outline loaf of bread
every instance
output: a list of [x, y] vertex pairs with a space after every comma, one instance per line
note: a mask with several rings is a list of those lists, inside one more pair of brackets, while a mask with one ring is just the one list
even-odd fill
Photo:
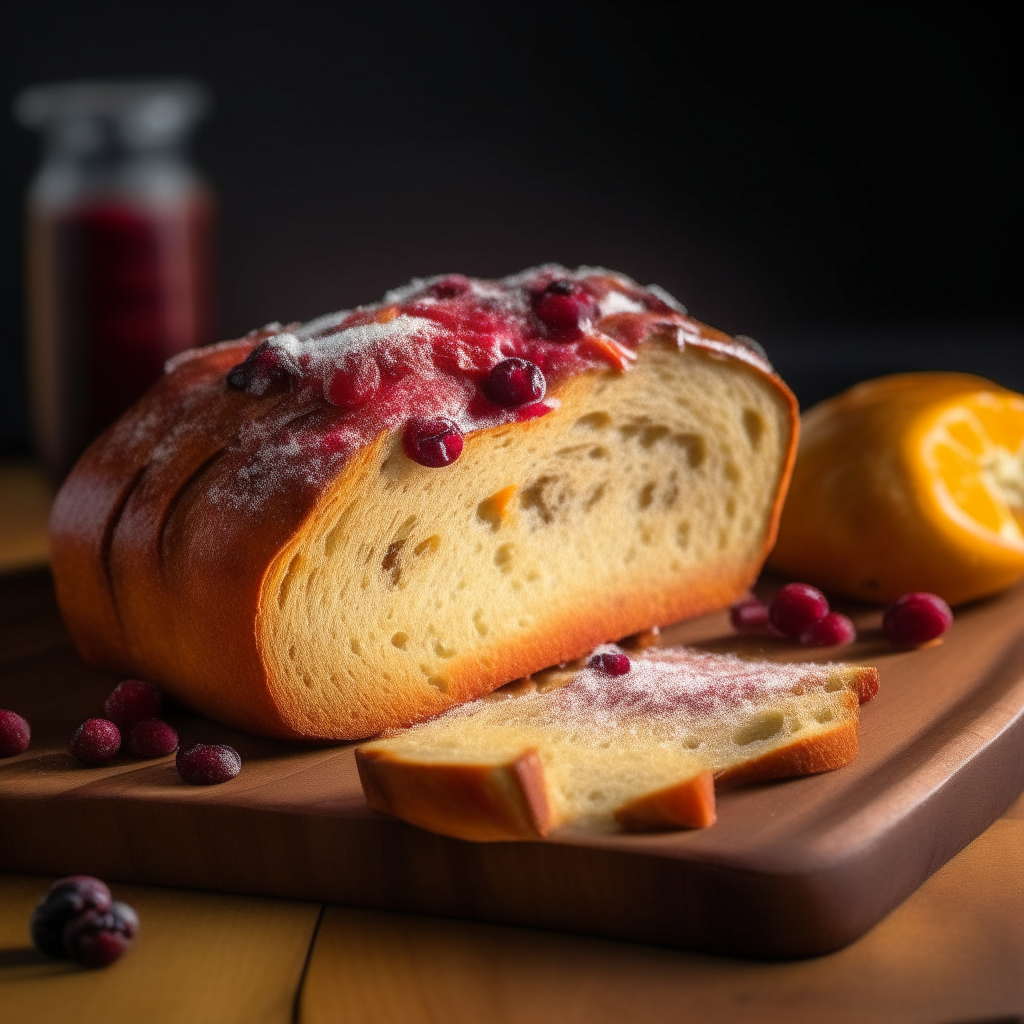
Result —
[[665, 293], [606, 270], [544, 266], [495, 282], [456, 276], [414, 281], [377, 304], [283, 327], [279, 324], [172, 360], [163, 379], [89, 448], [60, 490], [51, 519], [52, 563], [61, 610], [82, 656], [91, 663], [153, 680], [200, 713], [258, 734], [309, 739], [354, 739], [422, 720], [546, 666], [577, 658], [601, 643], [724, 606], [746, 590], [770, 549], [796, 447], [796, 402], [754, 344], [732, 339], [693, 320]]
[[[877, 693], [878, 671], [854, 666], [754, 662], [681, 648], [646, 651], [629, 661], [621, 650], [602, 648], [588, 667], [548, 672], [518, 682], [396, 735], [360, 746], [356, 756], [364, 792], [371, 807], [435, 832], [473, 841], [535, 839], [564, 824], [643, 831], [711, 825], [715, 819], [715, 782], [738, 784], [829, 771], [847, 764], [858, 751], [859, 706]], [[612, 676], [602, 667], [609, 655], [624, 674]]]

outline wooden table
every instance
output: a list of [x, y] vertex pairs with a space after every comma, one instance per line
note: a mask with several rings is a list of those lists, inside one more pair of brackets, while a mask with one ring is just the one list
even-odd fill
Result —
[[[751, 963], [639, 945], [524, 929], [308, 903], [137, 886], [115, 886], [115, 895], [137, 907], [143, 928], [131, 953], [108, 970], [89, 972], [41, 957], [28, 945], [27, 917], [50, 880], [37, 875], [0, 875], [0, 1023], [9, 1024], [160, 1022], [478, 1022], [676, 1022], [815, 1021], [941, 1024], [1024, 1022], [1024, 798], [870, 933], [847, 949], [816, 960], [781, 964]], [[0, 570], [35, 564], [44, 556], [45, 487], [29, 467], [0, 467]]]

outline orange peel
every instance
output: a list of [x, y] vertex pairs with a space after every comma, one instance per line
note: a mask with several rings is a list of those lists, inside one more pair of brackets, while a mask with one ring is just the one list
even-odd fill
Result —
[[1024, 397], [977, 376], [937, 372], [900, 374], [868, 381], [809, 410], [802, 418], [800, 448], [770, 565], [830, 591], [868, 601], [888, 603], [906, 591], [923, 590], [938, 594], [953, 605], [996, 593], [1024, 577]]

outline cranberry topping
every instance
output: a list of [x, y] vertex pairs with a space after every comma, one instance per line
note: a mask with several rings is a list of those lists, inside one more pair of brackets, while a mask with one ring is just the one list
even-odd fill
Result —
[[883, 621], [883, 629], [887, 637], [897, 645], [911, 647], [927, 643], [943, 635], [952, 624], [953, 614], [947, 602], [937, 595], [925, 592], [912, 592], [901, 596], [885, 610]]
[[269, 341], [265, 341], [254, 349], [243, 362], [231, 369], [226, 378], [229, 388], [260, 396], [285, 389], [299, 373], [299, 369], [291, 357], [285, 350]]
[[153, 684], [142, 680], [128, 679], [118, 684], [107, 698], [103, 707], [104, 717], [114, 723], [122, 733], [128, 734], [136, 723], [142, 720], [159, 717], [162, 703], [160, 690]]
[[85, 875], [76, 875], [60, 879], [53, 883], [49, 890], [34, 910], [30, 923], [30, 933], [33, 944], [41, 951], [52, 957], [60, 958], [65, 956], [63, 937], [66, 926], [80, 914], [90, 911], [107, 912], [112, 906], [112, 897], [108, 888], [100, 879]]
[[593, 297], [577, 283], [564, 279], [558, 279], [550, 283], [534, 300], [534, 309], [538, 317], [547, 328], [553, 340], [565, 342], [574, 341], [581, 337], [583, 324], [595, 315], [596, 303]]
[[372, 399], [380, 386], [381, 380], [380, 368], [373, 358], [361, 360], [355, 367], [344, 367], [336, 372], [331, 379], [327, 389], [327, 398], [333, 404], [343, 409], [355, 409]]
[[176, 760], [176, 766], [179, 774], [184, 781], [193, 785], [211, 785], [226, 782], [236, 777], [241, 770], [241, 758], [233, 748], [227, 745], [198, 743], [187, 749], [179, 748]]
[[807, 628], [799, 637], [799, 642], [806, 646], [829, 646], [849, 644], [856, 639], [856, 631], [852, 620], [848, 617], [836, 612], [829, 612]]
[[98, 718], [91, 718], [82, 724], [75, 733], [70, 745], [70, 753], [84, 764], [90, 766], [102, 766], [112, 761], [119, 751], [121, 744], [121, 734], [116, 725], [110, 721]]
[[130, 946], [139, 928], [139, 918], [130, 906], [121, 902], [113, 902], [108, 910], [87, 910], [68, 922], [63, 935], [64, 953], [88, 969], [106, 966], [118, 959]]
[[631, 665], [629, 658], [624, 654], [612, 652], [606, 652], [592, 657], [588, 663], [588, 667], [612, 676], [624, 675], [630, 671]]
[[171, 753], [178, 748], [178, 735], [174, 728], [167, 723], [157, 718], [150, 718], [137, 723], [131, 731], [128, 743], [129, 750], [136, 756], [147, 759], [161, 757]]
[[541, 401], [546, 394], [546, 381], [543, 373], [537, 365], [529, 360], [512, 356], [501, 361], [492, 368], [482, 384], [484, 392], [490, 400], [499, 405], [510, 408]]
[[0, 758], [11, 757], [22, 753], [29, 747], [31, 731], [29, 724], [22, 716], [11, 710], [0, 709]]
[[816, 622], [829, 613], [829, 605], [827, 599], [818, 589], [802, 583], [790, 583], [782, 588], [771, 603], [769, 610], [769, 617], [772, 625], [786, 636], [797, 639]]
[[458, 297], [471, 290], [471, 281], [466, 277], [459, 274], [449, 274], [429, 287], [428, 292], [431, 296], [440, 299], [450, 299]]
[[437, 468], [449, 465], [458, 459], [464, 447], [464, 439], [461, 431], [455, 423], [445, 417], [427, 420], [413, 420], [408, 423], [403, 434], [403, 450], [411, 460], [428, 467]]
[[768, 607], [757, 597], [751, 596], [732, 605], [730, 609], [730, 620], [734, 629], [741, 634], [761, 634], [774, 632], [769, 617]]

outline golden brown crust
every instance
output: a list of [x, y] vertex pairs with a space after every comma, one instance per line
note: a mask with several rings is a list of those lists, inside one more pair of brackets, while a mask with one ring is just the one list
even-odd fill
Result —
[[614, 818], [626, 831], [659, 831], [683, 828], [707, 828], [716, 821], [714, 778], [712, 771], [704, 771], [694, 777], [641, 797], [622, 806], [615, 811]]
[[356, 759], [363, 790], [371, 807], [433, 832], [473, 841], [511, 841], [543, 838], [554, 824], [542, 763], [536, 750], [526, 750], [507, 763], [498, 765], [437, 763], [407, 761], [382, 751], [357, 749]]

